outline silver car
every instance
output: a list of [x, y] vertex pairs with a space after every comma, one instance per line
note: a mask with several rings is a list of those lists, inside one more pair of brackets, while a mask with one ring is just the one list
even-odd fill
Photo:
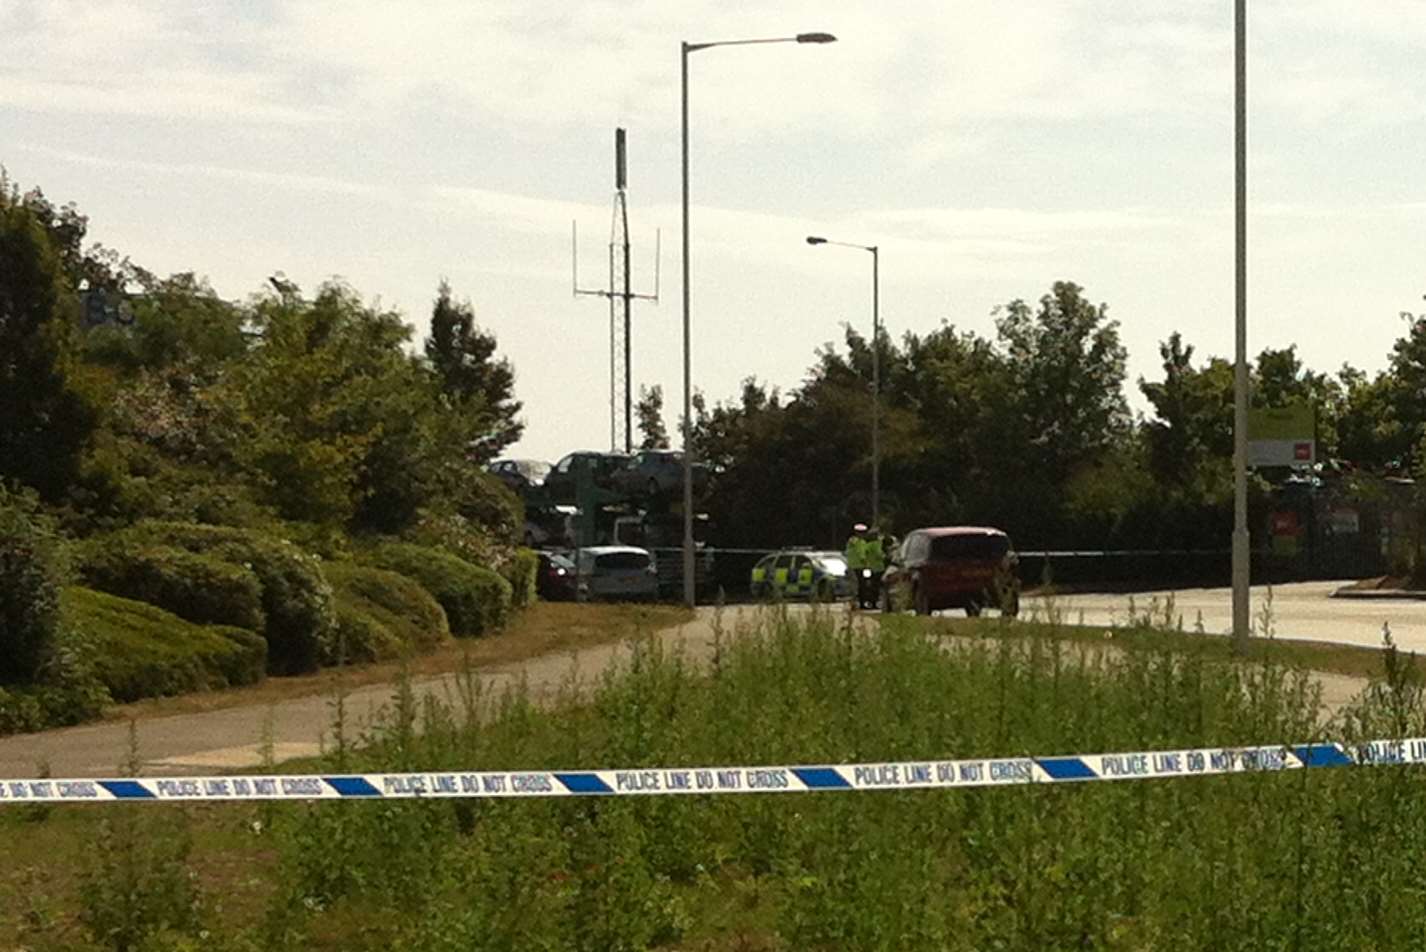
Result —
[[652, 600], [657, 598], [659, 592], [656, 565], [648, 550], [631, 546], [611, 545], [588, 547], [578, 550], [576, 561], [577, 597], [581, 602], [598, 599], [617, 600]]

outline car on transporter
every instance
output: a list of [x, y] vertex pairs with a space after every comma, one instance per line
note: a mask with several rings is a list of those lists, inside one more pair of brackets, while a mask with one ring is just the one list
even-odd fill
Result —
[[946, 609], [963, 609], [968, 616], [977, 616], [986, 608], [999, 609], [1003, 616], [1018, 615], [1021, 585], [1018, 576], [1018, 560], [1008, 535], [999, 529], [977, 526], [950, 526], [917, 529], [907, 534], [883, 576], [880, 606], [884, 612], [909, 607], [923, 615]]
[[[682, 452], [668, 449], [644, 449], [633, 454], [623, 466], [613, 471], [609, 479], [612, 488], [628, 496], [661, 497], [681, 494], [684, 478]], [[695, 461], [691, 468], [693, 493], [702, 496], [708, 481], [708, 466]]]

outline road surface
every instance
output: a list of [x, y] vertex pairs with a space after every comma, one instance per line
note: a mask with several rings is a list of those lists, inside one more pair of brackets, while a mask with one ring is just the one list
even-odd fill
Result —
[[[1253, 586], [1250, 591], [1250, 607], [1256, 635], [1262, 633], [1263, 610], [1270, 605], [1272, 633], [1279, 637], [1381, 647], [1384, 624], [1389, 625], [1391, 636], [1401, 649], [1426, 654], [1426, 601], [1406, 598], [1334, 598], [1330, 595], [1349, 581], [1295, 583], [1272, 587], [1270, 604], [1268, 586]], [[1132, 598], [1135, 613], [1141, 615], [1155, 606], [1154, 615], [1161, 620], [1169, 598], [1173, 598], [1173, 615], [1191, 632], [1201, 616], [1203, 630], [1214, 635], [1231, 633], [1231, 588], [1212, 588], [1134, 594], [1089, 594], [1056, 596], [1052, 602], [1067, 624], [1127, 625]], [[1046, 599], [1026, 597], [1021, 611], [1027, 617], [1038, 610], [1042, 618], [1051, 605]]]

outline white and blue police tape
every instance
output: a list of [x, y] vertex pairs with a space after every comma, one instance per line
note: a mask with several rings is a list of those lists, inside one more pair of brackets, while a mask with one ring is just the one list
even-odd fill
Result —
[[0, 779], [0, 805], [52, 802], [140, 802], [426, 798], [487, 798], [741, 794], [953, 788], [1176, 778], [1313, 768], [1384, 766], [1426, 763], [1426, 737], [1349, 744], [1318, 743], [1039, 757], [1011, 757], [957, 760], [915, 760], [859, 764], [743, 767], [660, 767], [613, 770], [441, 772], [419, 773], [248, 775], [98, 779], [75, 778]]

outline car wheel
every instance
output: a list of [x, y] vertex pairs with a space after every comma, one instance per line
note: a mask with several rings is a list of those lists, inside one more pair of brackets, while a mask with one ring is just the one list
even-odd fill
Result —
[[924, 589], [918, 585], [913, 588], [913, 602], [915, 611], [917, 615], [928, 616], [931, 614], [931, 609], [928, 596]]

